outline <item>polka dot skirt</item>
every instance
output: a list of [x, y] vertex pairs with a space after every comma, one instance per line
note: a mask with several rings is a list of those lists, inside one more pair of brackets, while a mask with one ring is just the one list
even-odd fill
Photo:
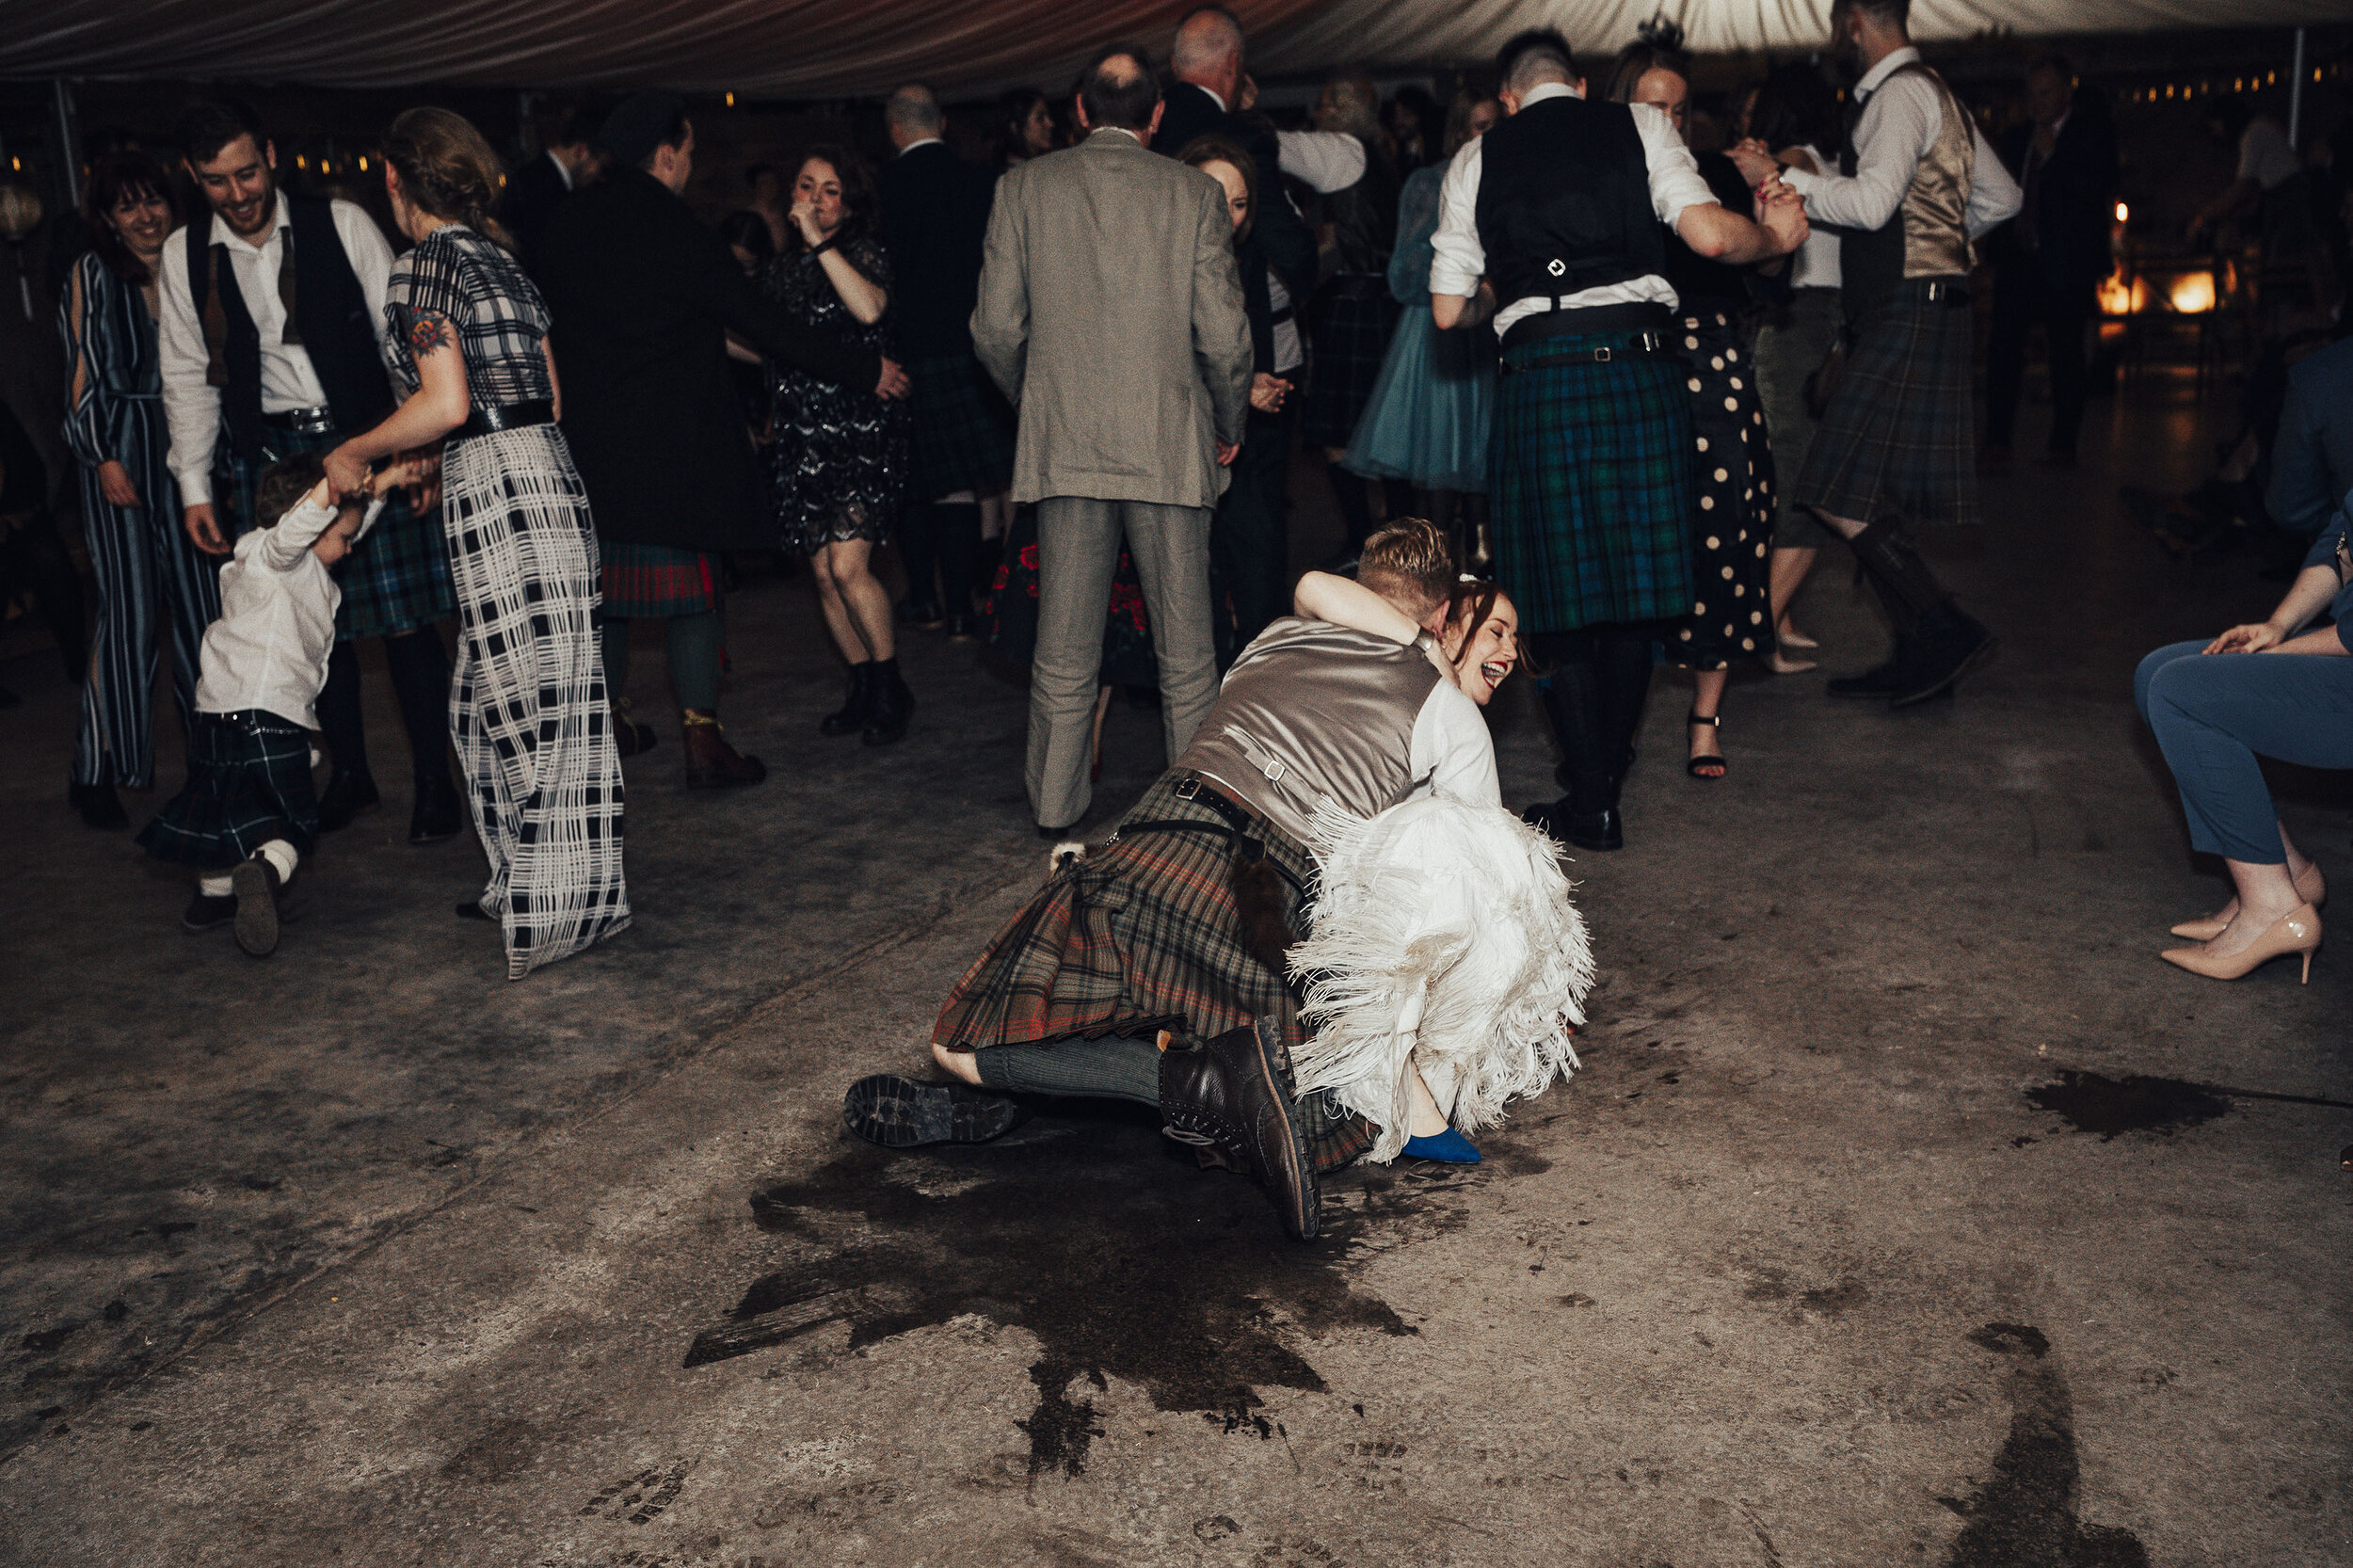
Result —
[[1768, 592], [1775, 476], [1759, 399], [1743, 364], [1736, 329], [1727, 314], [1705, 312], [1682, 318], [1694, 435], [1695, 498], [1691, 532], [1695, 606], [1668, 646], [1669, 658], [1687, 668], [1723, 669], [1738, 659], [1765, 657], [1774, 649]]

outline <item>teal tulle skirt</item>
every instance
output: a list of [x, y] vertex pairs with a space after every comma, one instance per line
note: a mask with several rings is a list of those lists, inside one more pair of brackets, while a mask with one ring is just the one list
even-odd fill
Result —
[[1489, 452], [1497, 385], [1497, 335], [1488, 327], [1440, 331], [1426, 304], [1403, 308], [1379, 376], [1342, 465], [1352, 472], [1370, 477], [1404, 480], [1425, 489], [1483, 494], [1488, 487]]

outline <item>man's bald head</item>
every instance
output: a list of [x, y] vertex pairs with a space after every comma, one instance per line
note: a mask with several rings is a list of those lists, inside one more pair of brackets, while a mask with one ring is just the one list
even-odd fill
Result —
[[1177, 80], [1205, 88], [1218, 94], [1231, 108], [1242, 72], [1245, 40], [1240, 23], [1231, 11], [1221, 6], [1209, 6], [1189, 12], [1178, 24], [1172, 51], [1171, 72]]
[[884, 105], [887, 128], [894, 146], [904, 149], [915, 143], [940, 136], [945, 127], [944, 114], [932, 89], [920, 84], [908, 84], [892, 90]]
[[1122, 44], [1106, 47], [1091, 58], [1080, 80], [1077, 99], [1088, 128], [1116, 127], [1147, 136], [1154, 123], [1160, 102], [1159, 86], [1144, 50]]

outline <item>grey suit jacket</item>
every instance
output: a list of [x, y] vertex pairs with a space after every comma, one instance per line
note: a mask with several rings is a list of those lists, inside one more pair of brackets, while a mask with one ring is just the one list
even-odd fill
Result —
[[1013, 497], [1017, 503], [1062, 496], [1213, 507], [1229, 475], [1215, 460], [1215, 443], [1241, 440], [1252, 375], [1252, 346], [1224, 194], [1211, 177], [1149, 152], [1124, 132], [1102, 128], [1079, 146], [1029, 161], [1002, 177], [991, 213], [972, 334], [978, 358], [1020, 412]]

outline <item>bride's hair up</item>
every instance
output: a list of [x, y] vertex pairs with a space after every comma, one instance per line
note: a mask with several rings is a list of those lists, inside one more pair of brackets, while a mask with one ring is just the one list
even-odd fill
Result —
[[383, 139], [382, 153], [398, 175], [406, 200], [434, 216], [472, 229], [510, 251], [516, 248], [513, 238], [493, 216], [505, 176], [500, 161], [479, 131], [468, 120], [449, 110], [427, 106], [404, 111], [392, 124]]

